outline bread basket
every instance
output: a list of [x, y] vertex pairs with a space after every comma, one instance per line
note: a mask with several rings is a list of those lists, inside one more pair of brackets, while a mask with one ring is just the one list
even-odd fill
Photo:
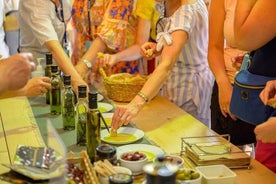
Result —
[[103, 77], [103, 81], [105, 89], [107, 93], [108, 98], [118, 102], [130, 102], [137, 94], [142, 88], [147, 79], [147, 76], [143, 76], [138, 74], [120, 73], [114, 74], [107, 76], [105, 72], [101, 67], [99, 70], [100, 73]]

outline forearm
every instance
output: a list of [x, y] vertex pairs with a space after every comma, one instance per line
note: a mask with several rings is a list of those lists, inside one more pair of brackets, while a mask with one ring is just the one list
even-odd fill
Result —
[[53, 58], [56, 62], [60, 69], [63, 73], [71, 75], [72, 82], [73, 81], [78, 80], [81, 78], [75, 69], [71, 61], [67, 55], [64, 51], [59, 42], [57, 41], [48, 41], [50, 42], [46, 42], [45, 44], [49, 50], [53, 55]]
[[140, 52], [140, 45], [135, 44], [124, 50], [115, 54], [116, 58], [116, 62], [123, 61], [131, 61], [136, 60], [141, 58], [142, 56]]
[[215, 77], [216, 81], [218, 84], [222, 84], [226, 82], [229, 82], [226, 72], [226, 70], [224, 58], [223, 51], [223, 47], [221, 48], [210, 48], [209, 46], [208, 56], [208, 60], [209, 66], [211, 70]]
[[104, 52], [106, 48], [106, 46], [102, 39], [100, 37], [96, 37], [98, 38], [94, 39], [88, 50], [88, 51], [81, 57], [86, 59], [92, 63], [92, 66], [95, 62], [97, 57], [98, 52]]
[[15, 97], [18, 96], [25, 96], [25, 93], [24, 88], [21, 88], [17, 90], [7, 91], [6, 91], [0, 94], [0, 99], [9, 98]]

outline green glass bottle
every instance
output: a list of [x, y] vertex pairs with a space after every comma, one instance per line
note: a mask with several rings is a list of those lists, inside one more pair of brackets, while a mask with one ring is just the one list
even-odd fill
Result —
[[88, 111], [87, 92], [87, 88], [85, 85], [82, 85], [78, 86], [78, 101], [76, 107], [76, 129], [77, 145], [84, 146], [86, 145], [86, 133], [87, 115]]
[[74, 130], [75, 128], [75, 97], [74, 92], [71, 85], [71, 76], [69, 75], [63, 75], [64, 90], [62, 94], [62, 114], [63, 126], [64, 130]]
[[50, 98], [50, 108], [51, 114], [56, 115], [61, 114], [61, 86], [62, 84], [61, 79], [59, 75], [58, 68], [58, 66], [54, 65], [52, 65], [51, 68], [51, 81]]
[[[51, 67], [53, 63], [52, 54], [53, 53], [46, 53], [46, 63], [45, 72], [45, 76], [50, 78], [51, 76]], [[50, 91], [47, 91], [46, 96], [46, 104], [50, 104]]]
[[100, 132], [101, 128], [100, 117], [100, 111], [98, 110], [97, 101], [97, 92], [95, 91], [93, 92], [89, 92], [89, 109], [87, 121], [86, 132], [86, 142], [87, 152], [90, 159], [93, 163], [95, 161], [96, 153], [96, 149], [101, 143], [101, 136]]

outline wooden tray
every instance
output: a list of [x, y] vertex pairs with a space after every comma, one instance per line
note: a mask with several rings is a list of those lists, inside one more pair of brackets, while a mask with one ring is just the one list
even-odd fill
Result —
[[251, 157], [247, 153], [241, 150], [237, 147], [231, 144], [228, 140], [223, 138], [219, 136], [209, 136], [207, 137], [200, 137], [186, 138], [182, 139], [182, 152], [187, 157], [197, 166], [208, 165], [223, 164], [231, 168], [250, 167]]

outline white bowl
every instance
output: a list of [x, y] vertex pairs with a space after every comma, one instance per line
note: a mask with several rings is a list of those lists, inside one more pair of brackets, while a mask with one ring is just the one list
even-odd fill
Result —
[[202, 183], [205, 184], [234, 184], [237, 176], [233, 171], [224, 165], [212, 165], [208, 166], [200, 166], [196, 167], [196, 171], [197, 169], [202, 175]]
[[[177, 171], [177, 175], [179, 174], [180, 170], [185, 170], [185, 173], [190, 173], [185, 175], [187, 176], [187, 175], [190, 177], [186, 177], [190, 179], [182, 179], [184, 180], [177, 179], [177, 182], [175, 183], [180, 184], [201, 184], [202, 178], [202, 176], [200, 172], [196, 170], [185, 168], [180, 168], [178, 172]], [[191, 178], [194, 173], [200, 174], [199, 175], [198, 177], [193, 179], [194, 178]]]
[[141, 152], [138, 153], [142, 155], [143, 155], [143, 159], [135, 160], [128, 160], [121, 158], [123, 157], [127, 154], [133, 154], [136, 152], [129, 151], [131, 152], [126, 152], [121, 154], [119, 158], [120, 164], [123, 167], [125, 167], [131, 170], [133, 175], [138, 175], [142, 173], [143, 173], [143, 167], [146, 163], [147, 164], [148, 159], [146, 154], [145, 154]]
[[[125, 167], [117, 166], [113, 166], [113, 168], [117, 171], [115, 172], [120, 173], [132, 175], [132, 174], [131, 170]], [[100, 177], [98, 177], [100, 181], [101, 184], [109, 184], [109, 178], [107, 177], [105, 177], [101, 175], [98, 176]]]

